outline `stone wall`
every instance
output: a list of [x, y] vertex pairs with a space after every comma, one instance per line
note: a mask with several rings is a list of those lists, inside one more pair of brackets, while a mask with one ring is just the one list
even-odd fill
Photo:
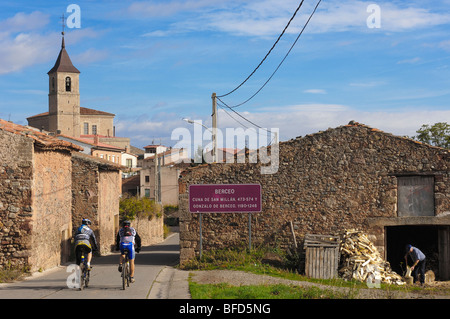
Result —
[[114, 249], [116, 237], [119, 227], [119, 202], [121, 191], [121, 172], [118, 170], [111, 170], [101, 169], [99, 172], [99, 205], [98, 214], [101, 227], [99, 230], [99, 240], [101, 244], [100, 252], [105, 254], [110, 252]]
[[72, 197], [72, 169], [71, 156], [70, 152], [41, 151], [36, 150], [34, 154], [33, 195], [33, 216], [32, 221], [33, 232], [31, 256], [29, 261], [32, 266], [32, 270], [52, 268], [68, 261], [70, 250], [69, 242], [71, 237], [72, 221], [71, 217], [72, 213], [71, 209]]
[[89, 218], [92, 223], [91, 228], [94, 230], [101, 255], [110, 253], [115, 243], [115, 235], [118, 229], [119, 199], [121, 191], [121, 178], [120, 167], [110, 164], [103, 160], [79, 153], [74, 153], [72, 157], [73, 172], [72, 177], [72, 192], [73, 196], [72, 209], [73, 232], [79, 227], [83, 218]]
[[32, 191], [33, 167], [32, 163], [33, 157], [33, 144], [32, 140], [19, 135], [5, 132], [0, 129], [0, 173], [0, 268], [6, 265], [17, 266], [22, 266], [27, 265], [31, 247], [32, 221], [32, 202], [31, 195]]
[[156, 244], [160, 243], [164, 241], [163, 226], [163, 217], [154, 217], [150, 219], [147, 217], [137, 217], [132, 223], [132, 227], [134, 227], [138, 233], [141, 238], [142, 246], [147, 246]]
[[[254, 246], [263, 245], [286, 247], [292, 244], [292, 236], [289, 225], [292, 221], [297, 240], [301, 243], [306, 233], [327, 234], [337, 234], [344, 229], [355, 228], [368, 231], [375, 244], [384, 253], [384, 229], [378, 225], [370, 227], [369, 218], [397, 218], [397, 177], [403, 174], [418, 175], [422, 174], [435, 176], [435, 216], [447, 216], [450, 211], [450, 160], [448, 151], [415, 142], [409, 139], [399, 137], [356, 123], [347, 125], [280, 143], [279, 169], [277, 173], [262, 175], [260, 171], [261, 163], [223, 164], [208, 164], [185, 170], [179, 180], [180, 194], [180, 233], [181, 259], [182, 263], [199, 253], [199, 233], [198, 214], [189, 214], [188, 201], [189, 184], [233, 184], [256, 183], [262, 185], [262, 212], [254, 214], [252, 218], [252, 242]], [[248, 246], [248, 214], [215, 213], [217, 214], [203, 214], [203, 249], [207, 250], [234, 246]]]

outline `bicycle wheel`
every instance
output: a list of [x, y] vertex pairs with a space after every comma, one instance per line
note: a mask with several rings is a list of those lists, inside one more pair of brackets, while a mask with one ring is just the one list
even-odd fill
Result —
[[89, 285], [90, 275], [90, 271], [91, 270], [87, 269], [85, 275], [85, 287], [87, 288]]
[[129, 287], [131, 279], [131, 271], [128, 259], [127, 260], [126, 266], [128, 270], [127, 271], [127, 277], [126, 284], [127, 282], [127, 287]]
[[126, 283], [128, 275], [127, 258], [126, 256], [125, 259], [122, 264], [122, 289], [125, 290], [126, 288]]
[[79, 286], [79, 290], [83, 290], [84, 289], [85, 277], [86, 266], [84, 257], [83, 255], [81, 260], [80, 267], [80, 271]]

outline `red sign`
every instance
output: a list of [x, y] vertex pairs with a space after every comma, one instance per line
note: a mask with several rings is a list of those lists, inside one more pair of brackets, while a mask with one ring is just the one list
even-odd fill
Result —
[[191, 213], [201, 213], [205, 212], [210, 213], [222, 213], [231, 212], [236, 213], [261, 212], [261, 185], [257, 184], [202, 184], [198, 185], [190, 185], [189, 190], [189, 208]]

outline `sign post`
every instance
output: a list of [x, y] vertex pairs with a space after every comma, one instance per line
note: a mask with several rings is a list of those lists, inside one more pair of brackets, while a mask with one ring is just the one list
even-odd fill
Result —
[[250, 213], [248, 213], [248, 219], [249, 235], [249, 251], [251, 251], [251, 245], [252, 247], [251, 242], [251, 228], [252, 214]]
[[199, 213], [199, 237], [200, 259], [202, 256], [202, 246], [203, 242], [202, 233], [202, 213], [248, 213], [249, 250], [253, 244], [251, 243], [252, 231], [251, 227], [252, 213], [261, 212], [262, 208], [261, 188], [261, 184], [195, 184], [189, 186], [189, 211], [192, 213]]

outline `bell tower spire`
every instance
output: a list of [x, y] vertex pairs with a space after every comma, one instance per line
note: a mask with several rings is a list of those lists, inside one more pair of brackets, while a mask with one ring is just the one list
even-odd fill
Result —
[[79, 137], [81, 132], [80, 125], [80, 105], [79, 82], [79, 75], [80, 71], [73, 65], [65, 48], [64, 35], [65, 19], [63, 14], [61, 18], [62, 22], [62, 39], [60, 52], [53, 68], [48, 72], [49, 78], [49, 131], [75, 137]]

